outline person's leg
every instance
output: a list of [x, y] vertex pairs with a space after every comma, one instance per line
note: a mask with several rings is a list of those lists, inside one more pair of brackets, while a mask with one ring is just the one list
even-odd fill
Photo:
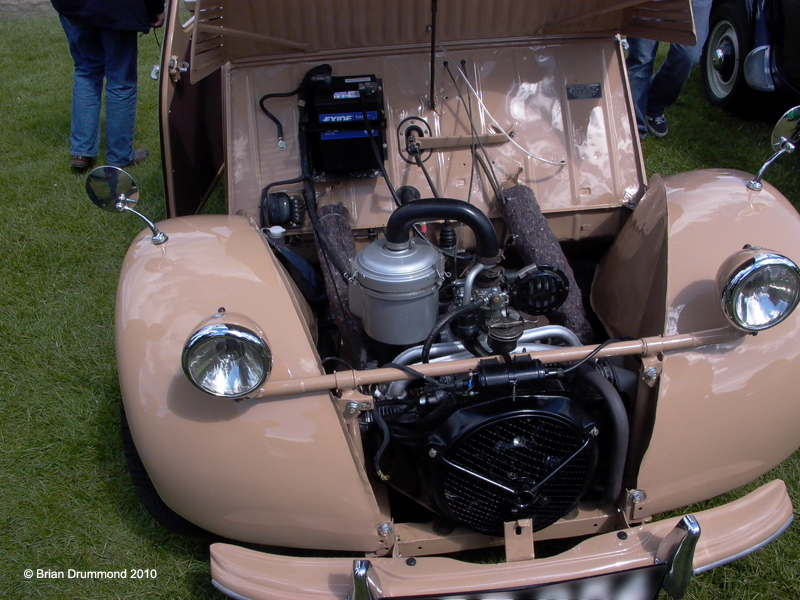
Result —
[[72, 114], [70, 142], [72, 156], [89, 157], [97, 157], [99, 145], [101, 99], [103, 85], [104, 55], [99, 30], [61, 17], [61, 22], [67, 37], [69, 47], [75, 66], [73, 86]]
[[103, 33], [103, 43], [106, 53], [105, 69], [106, 85], [106, 161], [110, 166], [128, 166], [134, 159], [133, 141], [136, 115], [137, 93], [137, 32], [105, 29]]
[[629, 37], [627, 40], [628, 44], [628, 53], [626, 64], [635, 110], [638, 128], [640, 136], [644, 136], [647, 132], [644, 117], [647, 105], [655, 57], [658, 47], [658, 42], [650, 40]]
[[663, 115], [664, 111], [677, 100], [694, 66], [699, 63], [704, 45], [708, 34], [711, 0], [693, 0], [692, 4], [698, 43], [692, 47], [679, 44], [671, 44], [667, 57], [652, 81], [647, 106], [645, 110], [645, 116], [655, 117]]

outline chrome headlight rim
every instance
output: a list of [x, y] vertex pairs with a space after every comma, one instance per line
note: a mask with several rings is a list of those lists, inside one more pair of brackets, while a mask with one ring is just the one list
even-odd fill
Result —
[[[730, 274], [722, 289], [721, 298], [721, 307], [728, 321], [736, 328], [747, 333], [757, 333], [771, 328], [781, 323], [792, 314], [800, 301], [800, 269], [793, 261], [782, 255], [772, 252], [765, 251], [751, 256]], [[794, 277], [795, 282], [794, 297], [793, 301], [787, 304], [787, 308], [777, 317], [762, 324], [753, 324], [745, 322], [739, 318], [736, 308], [739, 293], [747, 282], [754, 276], [769, 266], [777, 266], [786, 268]], [[752, 250], [760, 250], [753, 247]]]
[[[256, 391], [265, 383], [271, 373], [273, 364], [271, 351], [265, 340], [258, 334], [246, 327], [233, 323], [214, 323], [202, 327], [189, 337], [182, 352], [181, 363], [184, 374], [189, 381], [198, 389], [211, 396], [220, 398], [239, 399], [252, 395]], [[256, 354], [263, 364], [263, 372], [255, 384], [247, 387], [244, 391], [234, 394], [226, 394], [218, 393], [200, 384], [194, 377], [190, 368], [194, 351], [203, 343], [210, 340], [229, 338], [247, 344], [256, 351]]]

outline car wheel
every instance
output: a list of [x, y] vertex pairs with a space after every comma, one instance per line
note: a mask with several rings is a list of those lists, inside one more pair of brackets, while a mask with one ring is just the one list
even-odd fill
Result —
[[120, 418], [124, 453], [128, 469], [132, 482], [141, 502], [157, 522], [171, 531], [189, 537], [210, 537], [211, 534], [177, 514], [159, 496], [147, 472], [133, 441], [123, 404], [121, 405]]
[[751, 91], [744, 78], [744, 61], [750, 50], [751, 31], [746, 10], [742, 2], [728, 0], [716, 5], [710, 16], [709, 33], [701, 61], [702, 77], [706, 95], [711, 104], [722, 107], [735, 108], [742, 105]]

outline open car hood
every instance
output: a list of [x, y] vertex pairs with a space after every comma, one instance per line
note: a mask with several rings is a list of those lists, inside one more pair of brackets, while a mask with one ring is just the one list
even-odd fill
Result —
[[633, 36], [692, 45], [696, 42], [690, 0], [572, 0], [568, 2], [544, 2], [540, 0], [405, 0], [399, 1], [347, 0], [196, 0], [192, 40], [191, 81], [195, 83], [227, 62], [255, 58], [274, 58], [285, 61], [297, 58], [325, 57], [333, 53], [364, 50], [387, 52], [393, 46], [423, 46], [431, 44], [431, 27], [435, 13], [436, 41], [444, 45], [470, 41], [569, 35], [605, 35], [619, 33]]

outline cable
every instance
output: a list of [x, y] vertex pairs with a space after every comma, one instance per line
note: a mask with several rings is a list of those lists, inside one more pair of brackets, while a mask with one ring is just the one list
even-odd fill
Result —
[[447, 314], [437, 322], [433, 329], [426, 340], [423, 346], [421, 358], [422, 363], [428, 363], [431, 348], [435, 339], [444, 328], [446, 326], [456, 318], [480, 308], [488, 299], [470, 304], [464, 305], [453, 311]]
[[634, 338], [626, 337], [620, 337], [618, 338], [612, 338], [605, 341], [600, 344], [591, 352], [588, 355], [569, 367], [563, 370], [561, 374], [566, 374], [575, 370], [593, 358], [604, 348], [612, 343], [630, 340]]
[[422, 171], [435, 198], [439, 198], [441, 197], [438, 192], [434, 183], [424, 163], [421, 159], [419, 152], [418, 151], [413, 154], [416, 164]]
[[337, 362], [343, 365], [349, 369], [349, 370], [353, 371], [357, 370], [346, 361], [338, 357], [332, 356], [325, 358], [321, 360], [323, 366], [329, 362]]
[[[466, 83], [470, 91], [492, 122], [508, 140], [511, 144], [515, 146], [525, 154], [532, 158], [551, 165], [560, 166], [566, 165], [566, 160], [556, 161], [551, 161], [533, 154], [521, 146], [507, 134], [493, 116], [484, 103], [463, 72], [459, 70], [460, 74], [464, 77]], [[448, 58], [453, 59], [448, 50], [439, 42], [439, 46]]]

